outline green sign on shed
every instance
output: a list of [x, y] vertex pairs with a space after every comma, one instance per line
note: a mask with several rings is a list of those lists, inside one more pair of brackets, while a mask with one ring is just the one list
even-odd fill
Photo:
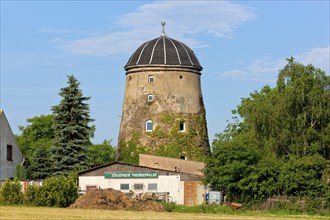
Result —
[[158, 173], [156, 172], [106, 172], [104, 175], [105, 178], [158, 178]]

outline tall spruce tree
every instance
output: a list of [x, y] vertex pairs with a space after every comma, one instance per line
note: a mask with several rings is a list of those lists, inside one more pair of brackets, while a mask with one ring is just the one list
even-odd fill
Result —
[[90, 118], [89, 111], [89, 105], [84, 102], [90, 99], [90, 97], [84, 97], [81, 90], [79, 87], [80, 84], [73, 75], [68, 75], [68, 86], [61, 89], [59, 93], [63, 98], [57, 106], [53, 106], [52, 110], [54, 114], [54, 132], [55, 130], [54, 146], [52, 149], [52, 156], [54, 175], [61, 174], [67, 175], [71, 171], [75, 171], [87, 168], [88, 166], [87, 147], [90, 143], [90, 138], [92, 135], [94, 129], [88, 124], [94, 120]]

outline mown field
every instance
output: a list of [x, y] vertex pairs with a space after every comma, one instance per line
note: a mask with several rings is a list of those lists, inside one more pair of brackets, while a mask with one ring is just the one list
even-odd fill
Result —
[[277, 216], [265, 213], [251, 212], [245, 214], [240, 212], [239, 215], [206, 214], [188, 213], [153, 212], [135, 211], [120, 211], [102, 210], [80, 209], [59, 208], [39, 207], [15, 206], [0, 206], [0, 219], [5, 220], [24, 219], [28, 220], [32, 219], [45, 220], [73, 220], [116, 219], [187, 219], [191, 220], [198, 219], [223, 219], [230, 220], [235, 219], [239, 220], [242, 219], [246, 220], [265, 219], [279, 220], [284, 219], [286, 220], [291, 219], [320, 219], [322, 220], [329, 219], [329, 217], [316, 216], [296, 215], [284, 216], [286, 215]]

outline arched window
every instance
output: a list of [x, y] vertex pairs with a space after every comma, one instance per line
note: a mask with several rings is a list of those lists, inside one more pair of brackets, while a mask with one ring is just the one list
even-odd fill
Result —
[[181, 120], [179, 127], [180, 132], [185, 132], [185, 123], [182, 121]]
[[146, 123], [146, 131], [149, 132], [153, 131], [153, 124], [152, 120], [147, 120]]
[[147, 101], [149, 102], [153, 102], [154, 100], [154, 95], [150, 94], [149, 96], [148, 94]]
[[148, 81], [149, 83], [153, 83], [155, 80], [154, 76], [153, 75], [149, 75], [148, 77]]

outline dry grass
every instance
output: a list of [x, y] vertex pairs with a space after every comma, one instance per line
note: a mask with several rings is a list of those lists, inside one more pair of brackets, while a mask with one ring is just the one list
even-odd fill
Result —
[[270, 219], [274, 220], [289, 219], [320, 219], [324, 220], [328, 218], [324, 217], [298, 216], [283, 217], [265, 216], [242, 216], [226, 215], [204, 214], [182, 213], [155, 212], [133, 211], [118, 211], [102, 210], [57, 208], [39, 207], [10, 206], [9, 206], [0, 206], [0, 220], [16, 220], [21, 219], [30, 220], [34, 219], [39, 220], [73, 220], [116, 219], [185, 219], [193, 220], [198, 219], [224, 219], [229, 220], [236, 219], [241, 220]]

